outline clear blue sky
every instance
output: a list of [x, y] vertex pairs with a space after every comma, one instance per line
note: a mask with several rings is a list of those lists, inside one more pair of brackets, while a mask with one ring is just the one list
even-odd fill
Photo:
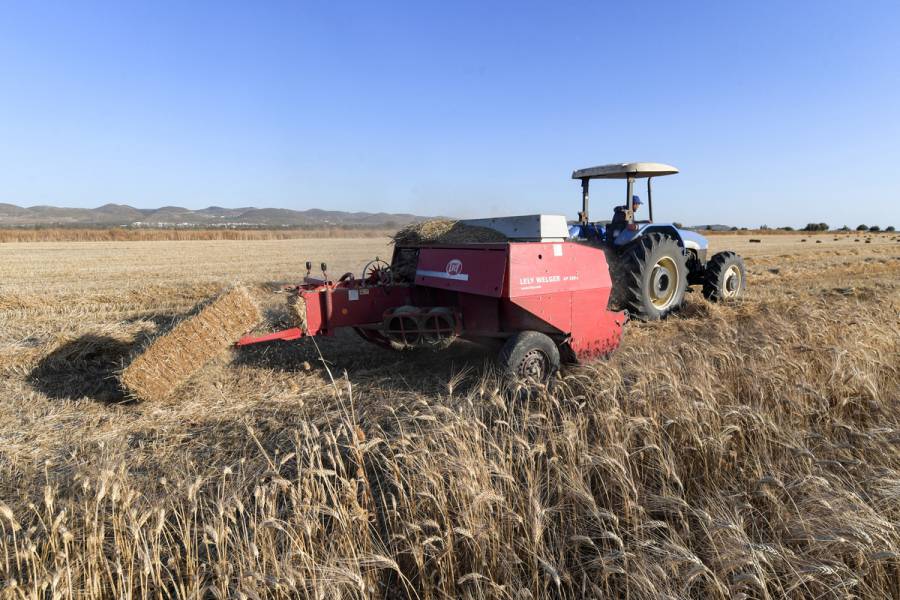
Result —
[[[644, 160], [674, 163], [683, 174], [657, 181], [656, 220], [747, 225], [900, 223], [900, 2], [445, 2], [421, 0], [416, 2], [0, 2], [0, 202], [90, 207], [113, 201], [141, 207], [269, 206], [481, 216], [542, 212], [576, 215], [579, 186], [569, 178], [573, 169], [608, 162]], [[623, 185], [605, 182], [592, 195], [597, 217], [624, 197]]]

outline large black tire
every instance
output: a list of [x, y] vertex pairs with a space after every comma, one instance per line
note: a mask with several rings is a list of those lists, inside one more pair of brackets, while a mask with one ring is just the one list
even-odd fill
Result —
[[703, 293], [706, 298], [713, 301], [729, 300], [740, 297], [746, 289], [746, 270], [743, 258], [731, 251], [725, 251], [716, 254], [708, 261], [704, 276]]
[[536, 331], [521, 331], [508, 338], [500, 352], [498, 359], [499, 366], [505, 377], [509, 380], [526, 384], [547, 383], [555, 376], [560, 367], [560, 354], [556, 344], [551, 338], [544, 334]]
[[611, 273], [613, 280], [614, 292], [613, 296], [620, 308], [627, 309], [632, 317], [646, 321], [662, 319], [682, 306], [687, 285], [688, 270], [687, 265], [687, 258], [681, 246], [671, 237], [657, 233], [651, 233], [632, 243], [614, 261]]

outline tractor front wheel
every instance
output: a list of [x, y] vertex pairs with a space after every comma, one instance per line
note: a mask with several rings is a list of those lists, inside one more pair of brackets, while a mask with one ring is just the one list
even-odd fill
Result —
[[746, 271], [743, 259], [735, 253], [730, 251], [725, 251], [716, 254], [708, 261], [704, 277], [703, 294], [708, 299], [714, 301], [730, 300], [741, 296], [746, 288]]
[[636, 318], [647, 321], [662, 319], [683, 304], [688, 275], [687, 258], [683, 250], [673, 238], [656, 233], [651, 233], [630, 245], [618, 261], [613, 284], [625, 308]]
[[545, 383], [549, 382], [560, 368], [560, 354], [557, 346], [551, 338], [544, 334], [536, 331], [521, 331], [508, 338], [500, 352], [498, 360], [502, 373], [512, 381], [520, 381], [526, 384]]

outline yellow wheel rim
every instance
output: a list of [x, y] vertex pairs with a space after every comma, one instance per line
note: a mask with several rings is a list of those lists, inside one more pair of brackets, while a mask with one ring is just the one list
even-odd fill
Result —
[[740, 270], [737, 265], [731, 265], [726, 270], [723, 276], [721, 293], [724, 298], [732, 298], [737, 296], [740, 292], [742, 288], [742, 275]]
[[650, 291], [649, 296], [652, 304], [658, 310], [663, 310], [669, 307], [675, 298], [679, 283], [679, 272], [677, 264], [671, 257], [663, 257], [653, 266], [650, 276]]

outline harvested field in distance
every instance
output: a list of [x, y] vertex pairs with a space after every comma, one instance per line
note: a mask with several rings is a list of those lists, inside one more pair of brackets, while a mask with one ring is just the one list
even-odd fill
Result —
[[[130, 241], [150, 241], [227, 240], [236, 241], [341, 238], [383, 238], [395, 235], [395, 229], [359, 227], [257, 229], [195, 228], [127, 228], [121, 227], [101, 228], [76, 228], [72, 227], [54, 228], [0, 228], [0, 243], [41, 242]], [[735, 236], [741, 238], [756, 234], [775, 237], [780, 236], [796, 237], [801, 233], [776, 230], [746, 230], [736, 231], [699, 232], [709, 236]], [[893, 237], [900, 235], [893, 232], [831, 232], [833, 236], [848, 237], [866, 237], [878, 235]], [[827, 232], [804, 234], [823, 238], [829, 236]], [[488, 234], [487, 241], [499, 239], [496, 235]], [[416, 227], [404, 227], [401, 231], [415, 231]], [[435, 220], [451, 223], [446, 220]]]
[[335, 238], [355, 237], [368, 238], [381, 238], [391, 234], [393, 230], [361, 227], [351, 228], [284, 228], [280, 229], [170, 228], [151, 229], [115, 227], [111, 228], [0, 228], [0, 243], [39, 242], [104, 241], [174, 241], [197, 240], [269, 240]]
[[[235, 597], [484, 598], [605, 597], [900, 598], [900, 245], [894, 233], [710, 235], [713, 250], [731, 248], [747, 257], [749, 296], [734, 305], [712, 305], [693, 292], [682, 312], [665, 322], [627, 325], [623, 346], [611, 359], [568, 369], [559, 387], [532, 399], [506, 400], [485, 365], [489, 354], [461, 345], [439, 354], [398, 355], [363, 343], [354, 335], [237, 350], [205, 367], [170, 399], [124, 405], [115, 375], [137, 344], [236, 280], [270, 289], [301, 279], [304, 261], [327, 262], [330, 273], [359, 272], [368, 258], [390, 256], [389, 239], [38, 243], [0, 244], [0, 597]], [[271, 321], [291, 320], [281, 294], [262, 307]]]

